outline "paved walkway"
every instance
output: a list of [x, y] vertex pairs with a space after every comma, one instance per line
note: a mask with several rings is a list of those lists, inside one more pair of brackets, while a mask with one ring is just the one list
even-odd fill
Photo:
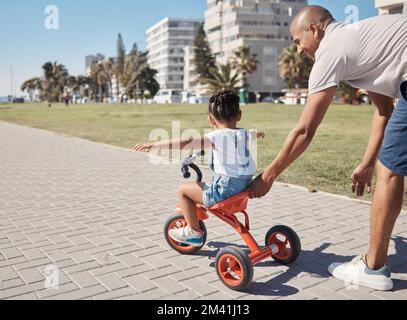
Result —
[[[264, 199], [251, 202], [249, 209], [251, 214], [253, 234], [261, 244], [270, 225], [287, 224], [297, 231], [302, 241], [304, 251], [296, 263], [288, 267], [267, 260], [255, 267], [254, 283], [247, 292], [232, 292], [218, 281], [213, 265], [216, 254], [219, 249], [230, 244], [243, 245], [238, 236], [222, 222], [212, 218], [206, 223], [209, 232], [207, 246], [195, 257], [184, 257], [170, 250], [163, 238], [163, 227], [166, 220], [174, 211], [176, 203], [175, 190], [182, 180], [178, 166], [155, 166], [150, 163], [148, 157], [121, 149], [26, 127], [0, 122], [0, 299], [237, 299], [407, 299], [407, 214], [403, 212], [397, 224], [390, 250], [395, 288], [394, 292], [375, 292], [368, 289], [351, 286], [330, 277], [326, 270], [331, 261], [348, 261], [352, 256], [366, 252], [369, 229], [369, 205], [348, 199], [321, 193], [312, 194], [303, 189], [277, 184], [270, 195]], [[59, 269], [47, 277], [53, 266]]]

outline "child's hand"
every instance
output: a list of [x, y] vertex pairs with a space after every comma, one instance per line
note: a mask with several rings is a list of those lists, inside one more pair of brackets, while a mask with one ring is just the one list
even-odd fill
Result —
[[265, 137], [266, 136], [264, 132], [257, 130], [257, 138], [260, 139], [264, 139]]
[[147, 153], [150, 152], [153, 147], [153, 144], [139, 144], [133, 147], [133, 151], [138, 152], [143, 152]]

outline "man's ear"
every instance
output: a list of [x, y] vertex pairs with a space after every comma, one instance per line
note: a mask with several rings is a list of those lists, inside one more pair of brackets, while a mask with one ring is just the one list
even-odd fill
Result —
[[309, 29], [312, 33], [314, 38], [320, 38], [320, 31], [319, 27], [315, 24], [311, 24], [309, 27]]

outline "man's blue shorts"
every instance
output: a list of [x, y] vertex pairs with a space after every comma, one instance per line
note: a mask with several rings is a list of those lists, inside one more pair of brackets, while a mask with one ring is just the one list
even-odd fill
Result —
[[379, 159], [383, 165], [395, 173], [401, 176], [407, 176], [407, 81], [405, 81], [401, 84], [400, 91], [400, 99], [387, 126], [382, 147], [380, 153]]
[[242, 192], [246, 191], [253, 179], [252, 175], [239, 178], [230, 177], [226, 176], [222, 176], [214, 175], [213, 178], [212, 183], [208, 184], [205, 184], [203, 191], [203, 201], [204, 206], [208, 208], [229, 198], [233, 196]]

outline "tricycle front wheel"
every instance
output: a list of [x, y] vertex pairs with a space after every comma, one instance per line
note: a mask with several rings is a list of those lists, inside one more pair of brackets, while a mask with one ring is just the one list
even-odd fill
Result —
[[220, 280], [229, 288], [236, 291], [240, 291], [244, 290], [249, 287], [252, 282], [254, 270], [253, 269], [253, 265], [248, 255], [241, 249], [237, 247], [228, 247], [221, 249], [216, 258], [215, 264], [217, 273]]

